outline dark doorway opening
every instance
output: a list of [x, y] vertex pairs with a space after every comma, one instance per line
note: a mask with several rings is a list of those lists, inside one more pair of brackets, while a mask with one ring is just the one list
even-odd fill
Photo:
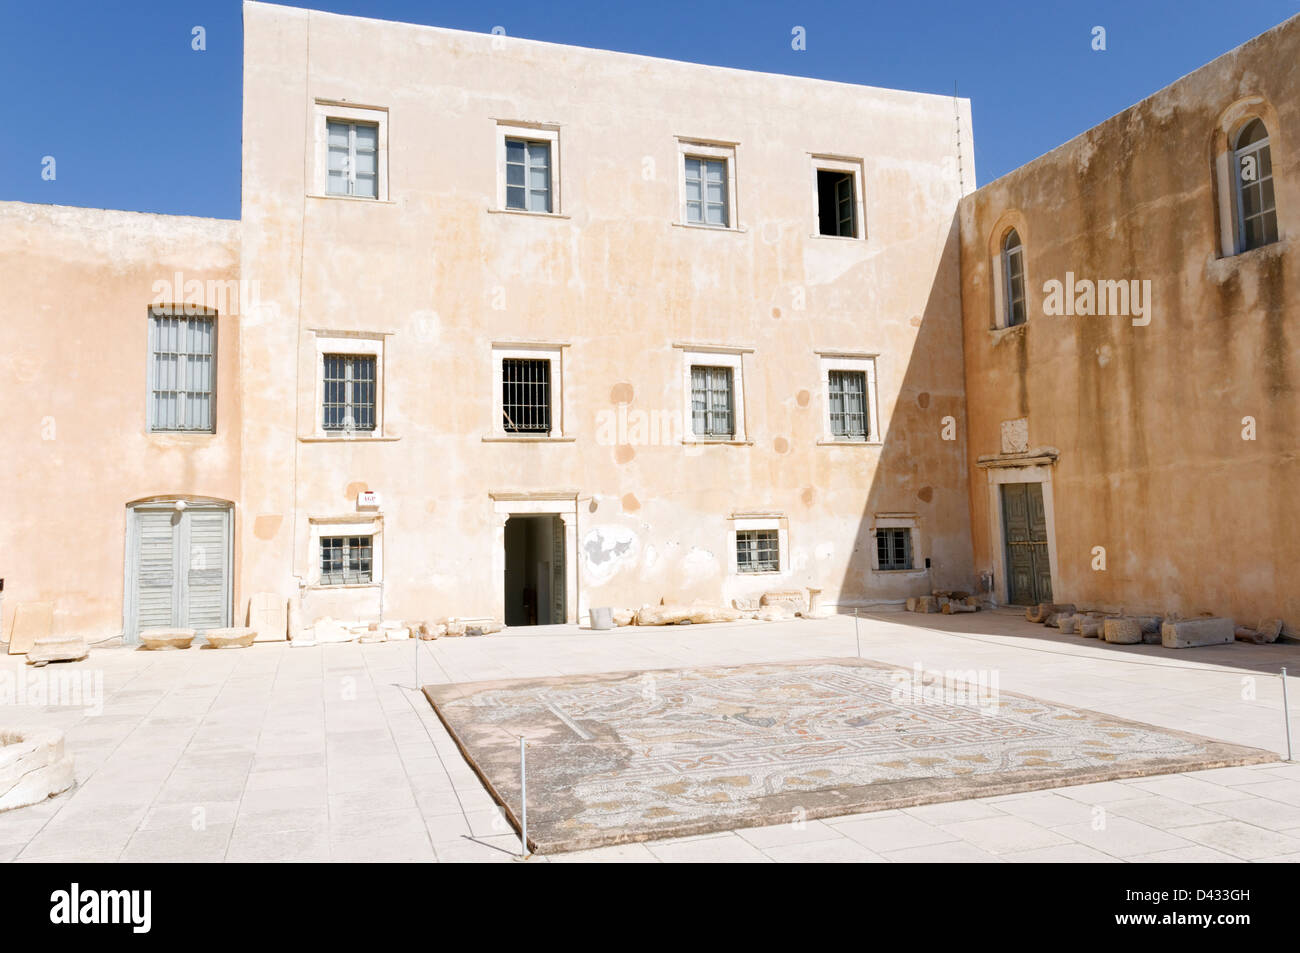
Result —
[[1045, 510], [1041, 483], [1017, 483], [1001, 485], [1005, 540], [1009, 603], [1020, 605], [1033, 605], [1053, 601]]
[[564, 623], [566, 614], [565, 597], [564, 532], [562, 520], [555, 514], [510, 516], [505, 525], [505, 625], [510, 626], [542, 625]]

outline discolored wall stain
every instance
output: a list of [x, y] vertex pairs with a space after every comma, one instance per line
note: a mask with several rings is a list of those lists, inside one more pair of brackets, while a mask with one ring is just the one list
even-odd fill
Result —
[[928, 503], [933, 499], [933, 488], [927, 485], [920, 489], [917, 494], [918, 498], [922, 501]]
[[618, 382], [611, 388], [610, 397], [611, 402], [615, 404], [630, 404], [634, 396], [634, 389], [632, 384], [628, 382]]
[[641, 504], [636, 496], [631, 493], [626, 493], [621, 500], [622, 509], [626, 512], [635, 512], [640, 509]]
[[806, 487], [801, 494], [801, 501], [806, 506], [811, 506], [815, 503], [816, 495], [815, 490], [811, 487]]
[[782, 313], [780, 307], [772, 307], [772, 317], [778, 319], [780, 318]]
[[773, 443], [774, 450], [778, 453], [784, 454], [789, 452], [790, 448], [790, 443], [785, 437], [776, 437]]
[[923, 392], [917, 395], [917, 403], [920, 408], [924, 409], [928, 408], [930, 401], [930, 394], [927, 392]]
[[619, 464], [626, 464], [632, 461], [636, 455], [635, 449], [627, 445], [621, 445], [615, 448], [615, 461]]
[[359, 494], [369, 489], [368, 484], [364, 482], [353, 482], [348, 484], [344, 492], [344, 499], [350, 501], [354, 501]]
[[599, 504], [597, 500], [593, 498], [589, 503], [588, 508], [590, 513], [596, 513], [599, 507]]
[[811, 396], [810, 391], [806, 390], [800, 390], [796, 395], [796, 401], [799, 407], [806, 407], [810, 404]]
[[254, 535], [261, 540], [269, 540], [275, 537], [284, 519], [281, 515], [259, 515], [254, 522]]

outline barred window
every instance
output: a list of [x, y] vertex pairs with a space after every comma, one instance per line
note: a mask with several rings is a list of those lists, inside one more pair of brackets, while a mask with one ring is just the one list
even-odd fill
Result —
[[150, 368], [149, 375], [150, 402], [149, 425], [151, 431], [189, 431], [210, 432], [214, 431], [215, 351], [216, 324], [214, 317], [185, 315], [162, 309], [151, 309], [149, 319]]
[[866, 399], [866, 375], [864, 371], [832, 370], [828, 372], [828, 393], [831, 433], [835, 440], [868, 440], [869, 430]]
[[550, 142], [508, 138], [505, 140], [506, 156], [506, 208], [511, 209], [544, 212], [552, 212], [551, 183], [551, 155]]
[[372, 355], [354, 355], [324, 354], [323, 359], [323, 429], [327, 431], [374, 431], [376, 427], [376, 358]]
[[508, 433], [549, 433], [551, 429], [551, 383], [550, 379], [551, 361], [543, 359], [502, 358], [502, 403], [503, 429]]
[[323, 586], [372, 583], [373, 536], [339, 537], [321, 537], [320, 542], [320, 554], [321, 564], [320, 581]]
[[913, 566], [910, 530], [905, 528], [893, 528], [891, 529], [876, 529], [876, 535], [878, 566], [879, 570], [911, 570]]
[[691, 370], [692, 392], [692, 429], [695, 436], [730, 439], [735, 435], [733, 392], [733, 372], [731, 367], [692, 365]]
[[736, 533], [737, 543], [737, 570], [741, 573], [776, 572], [780, 570], [779, 547], [779, 534], [777, 530], [741, 530]]

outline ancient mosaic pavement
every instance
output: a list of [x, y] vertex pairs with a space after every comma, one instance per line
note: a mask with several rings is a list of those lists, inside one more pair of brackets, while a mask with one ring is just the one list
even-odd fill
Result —
[[764, 824], [1150, 774], [1276, 760], [1275, 754], [1001, 692], [974, 673], [945, 681], [850, 658], [810, 662], [427, 686], [425, 692], [469, 760], [517, 825], [520, 791], [518, 738], [527, 738], [529, 835], [542, 852]]

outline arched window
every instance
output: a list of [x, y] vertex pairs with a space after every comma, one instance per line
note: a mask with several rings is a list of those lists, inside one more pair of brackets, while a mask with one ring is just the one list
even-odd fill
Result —
[[1247, 251], [1278, 241], [1278, 232], [1268, 133], [1261, 120], [1253, 119], [1241, 129], [1233, 146], [1235, 176], [1239, 251]]
[[1026, 320], [1024, 265], [1024, 253], [1018, 233], [1013, 229], [1007, 233], [1002, 246], [1002, 261], [1004, 296], [1005, 302], [1003, 320], [1004, 326], [1008, 327], [1024, 324]]

